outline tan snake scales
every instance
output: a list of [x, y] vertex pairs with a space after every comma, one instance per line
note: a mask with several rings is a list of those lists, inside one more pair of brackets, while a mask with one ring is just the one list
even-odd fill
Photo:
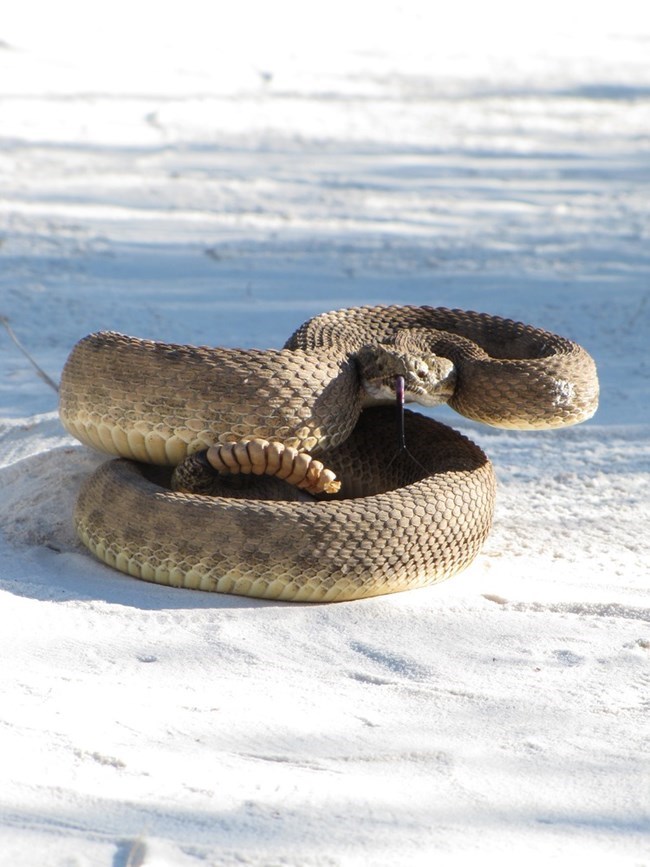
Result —
[[[123, 459], [105, 463], [82, 485], [74, 518], [80, 538], [99, 559], [134, 576], [163, 584], [286, 600], [319, 601], [352, 599], [428, 585], [458, 572], [475, 559], [492, 521], [495, 482], [491, 464], [478, 447], [452, 429], [414, 413], [405, 413], [406, 451], [397, 452], [395, 408], [381, 404], [393, 402], [395, 376], [404, 377], [407, 399], [430, 405], [446, 402], [465, 416], [497, 426], [530, 429], [566, 426], [591, 417], [598, 404], [598, 383], [594, 362], [585, 350], [573, 342], [540, 329], [490, 315], [441, 308], [392, 306], [351, 308], [314, 317], [295, 332], [282, 350], [247, 350], [170, 345], [107, 332], [90, 335], [76, 344], [63, 371], [60, 392], [60, 416], [67, 429], [82, 442]], [[215, 496], [169, 490], [170, 467], [182, 463], [187, 456], [219, 443], [241, 443], [225, 447], [221, 460], [234, 461], [245, 475], [223, 475]], [[323, 463], [343, 483], [339, 493], [310, 496], [272, 477], [256, 489], [260, 471], [300, 479], [309, 472], [317, 476]]]

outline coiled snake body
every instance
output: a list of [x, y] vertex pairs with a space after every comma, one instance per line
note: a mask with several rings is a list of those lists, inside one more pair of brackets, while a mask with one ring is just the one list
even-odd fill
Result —
[[[83, 339], [74, 347], [62, 374], [59, 411], [65, 427], [82, 442], [123, 459], [105, 463], [82, 486], [74, 519], [81, 539], [98, 558], [136, 577], [171, 585], [289, 600], [318, 601], [351, 599], [428, 585], [458, 572], [474, 559], [491, 526], [495, 477], [489, 461], [478, 447], [452, 429], [417, 414], [405, 413], [405, 449], [397, 450], [395, 409], [381, 404], [393, 402], [395, 376], [404, 377], [406, 399], [430, 405], [446, 402], [467, 417], [502, 427], [543, 428], [571, 425], [592, 416], [599, 398], [594, 360], [579, 345], [549, 332], [489, 315], [441, 308], [392, 306], [352, 308], [314, 317], [296, 331], [282, 350], [242, 350], [169, 345], [103, 331]], [[224, 477], [214, 496], [169, 490], [170, 469], [214, 444], [222, 444], [219, 460], [248, 475]], [[296, 481], [319, 476], [323, 463], [342, 481], [339, 493], [309, 496], [273, 479], [258, 487], [261, 472]]]

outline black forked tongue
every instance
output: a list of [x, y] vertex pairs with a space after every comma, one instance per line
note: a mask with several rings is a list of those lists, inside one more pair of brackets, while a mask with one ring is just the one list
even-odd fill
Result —
[[403, 375], [396, 375], [395, 380], [395, 388], [397, 415], [398, 443], [398, 449], [403, 452], [406, 448], [404, 421], [404, 405], [405, 381]]

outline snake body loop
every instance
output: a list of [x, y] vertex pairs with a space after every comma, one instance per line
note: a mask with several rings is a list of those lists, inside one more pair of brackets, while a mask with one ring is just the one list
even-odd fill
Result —
[[[313, 601], [352, 599], [427, 585], [446, 578], [468, 565], [479, 551], [492, 521], [495, 485], [492, 466], [478, 447], [451, 429], [414, 413], [406, 413], [404, 437], [408, 449], [397, 452], [395, 410], [380, 404], [393, 401], [396, 377], [403, 377], [406, 400], [430, 404], [446, 402], [468, 417], [503, 427], [544, 428], [574, 424], [591, 416], [597, 407], [598, 385], [594, 362], [581, 346], [551, 333], [489, 315], [441, 308], [395, 306], [354, 308], [316, 316], [297, 329], [282, 350], [245, 350], [171, 345], [103, 332], [82, 339], [72, 351], [62, 375], [60, 413], [65, 427], [82, 442], [123, 459], [104, 464], [83, 484], [74, 517], [81, 540], [103, 561], [134, 576], [160, 583], [268, 598]], [[214, 496], [169, 490], [169, 469], [207, 448], [222, 475]], [[315, 485], [316, 498], [260, 473], [286, 478], [303, 488]], [[323, 494], [333, 473], [342, 482], [339, 493]], [[175, 476], [192, 475], [179, 466]]]

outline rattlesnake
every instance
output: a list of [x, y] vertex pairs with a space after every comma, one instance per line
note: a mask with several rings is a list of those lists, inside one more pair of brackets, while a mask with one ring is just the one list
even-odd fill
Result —
[[[491, 464], [479, 448], [457, 432], [417, 413], [405, 413], [405, 449], [398, 449], [394, 406], [395, 377], [403, 377], [406, 399], [430, 405], [446, 402], [465, 416], [498, 426], [532, 429], [565, 426], [591, 417], [598, 404], [596, 365], [585, 350], [572, 341], [512, 320], [471, 312], [428, 307], [388, 306], [351, 308], [314, 317], [296, 331], [281, 350], [243, 350], [163, 344], [103, 331], [77, 343], [64, 367], [60, 390], [60, 416], [67, 429], [84, 443], [123, 458], [103, 464], [82, 486], [74, 518], [80, 538], [100, 559], [131, 575], [164, 584], [289, 600], [320, 601], [359, 598], [431, 584], [458, 572], [475, 558], [491, 526], [495, 482]], [[224, 476], [215, 496], [169, 490], [170, 469], [204, 449], [214, 464], [219, 443], [221, 458], [248, 476]], [[272, 478], [259, 490], [248, 482], [261, 472], [300, 478], [319, 477], [324, 463], [330, 472], [320, 490], [336, 475], [342, 483], [340, 492], [309, 497]], [[279, 473], [277, 451], [285, 447], [285, 469]]]

